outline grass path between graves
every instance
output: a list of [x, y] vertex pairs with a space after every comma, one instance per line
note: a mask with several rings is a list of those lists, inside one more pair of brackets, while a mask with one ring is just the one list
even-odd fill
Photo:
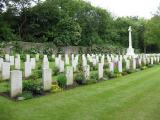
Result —
[[[107, 81], [102, 82], [97, 84], [80, 87], [70, 90], [33, 99], [19, 102], [14, 102], [7, 99], [1, 96], [0, 97], [0, 120], [160, 120], [160, 65], [152, 68], [115, 79]], [[5, 83], [0, 83], [0, 91], [4, 90]]]

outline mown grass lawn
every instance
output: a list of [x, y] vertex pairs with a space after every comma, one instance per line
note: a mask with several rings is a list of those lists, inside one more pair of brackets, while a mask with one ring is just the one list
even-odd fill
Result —
[[[85, 86], [66, 91], [37, 98], [19, 102], [15, 102], [1, 96], [0, 97], [0, 120], [160, 120], [160, 65], [152, 68], [142, 71], [126, 76], [92, 85]], [[5, 83], [0, 83], [0, 92], [4, 91], [5, 87]]]

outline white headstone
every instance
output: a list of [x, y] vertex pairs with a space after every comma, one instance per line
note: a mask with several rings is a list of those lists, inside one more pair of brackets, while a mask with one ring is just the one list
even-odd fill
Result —
[[31, 73], [31, 62], [25, 62], [25, 77], [27, 77], [25, 78], [30, 77]]
[[52, 70], [50, 69], [43, 69], [43, 75], [42, 73], [43, 81], [43, 87], [44, 91], [47, 91], [51, 89], [52, 81]]
[[133, 66], [133, 70], [136, 70], [136, 61], [137, 60], [133, 59], [132, 60], [133, 64], [132, 62]]
[[103, 68], [104, 64], [103, 63], [99, 63], [98, 66], [98, 75], [99, 79], [103, 78], [103, 74], [104, 72]]
[[113, 62], [109, 62], [109, 70], [110, 72], [114, 72], [114, 63]]
[[126, 70], [129, 70], [130, 68], [130, 60], [126, 60]]
[[65, 64], [68, 65], [69, 65], [69, 59], [68, 54], [65, 54]]
[[60, 72], [64, 72], [64, 61], [61, 60], [60, 63], [59, 68], [60, 66], [59, 71]]
[[14, 56], [10, 56], [10, 65], [14, 65]]
[[30, 55], [27, 54], [26, 57], [26, 62], [30, 62]]
[[8, 62], [10, 61], [10, 57], [9, 54], [5, 54], [5, 61]]
[[59, 70], [60, 66], [60, 62], [59, 58], [56, 57], [55, 60], [55, 64], [56, 68], [58, 68]]
[[11, 81], [10, 79], [11, 85], [10, 94], [12, 98], [16, 97], [17, 95], [22, 93], [22, 71], [17, 70], [13, 70], [12, 72], [11, 70]]
[[153, 62], [154, 60], [153, 61], [153, 57], [151, 57], [151, 62], [150, 62], [152, 66], [154, 62]]
[[139, 57], [138, 62], [139, 67], [141, 67], [142, 63], [142, 59], [140, 58]]
[[122, 61], [118, 61], [118, 70], [121, 74], [123, 70], [122, 69]]
[[8, 62], [3, 62], [2, 65], [2, 79], [5, 80], [9, 79], [10, 77], [10, 63]]
[[85, 79], [88, 80], [89, 80], [90, 76], [90, 66], [88, 65], [84, 66], [83, 65], [83, 70]]
[[47, 62], [43, 62], [42, 67], [44, 69], [49, 69], [49, 62], [45, 61]]
[[73, 83], [73, 68], [69, 66], [66, 68], [66, 75], [67, 81], [67, 85], [72, 85]]
[[34, 69], [36, 68], [36, 59], [35, 58], [31, 58], [31, 68]]
[[15, 58], [15, 69], [20, 70], [21, 66], [20, 58]]
[[48, 58], [47, 55], [44, 55], [43, 60], [43, 62], [48, 62]]
[[0, 58], [0, 71], [2, 71], [2, 68], [3, 58]]

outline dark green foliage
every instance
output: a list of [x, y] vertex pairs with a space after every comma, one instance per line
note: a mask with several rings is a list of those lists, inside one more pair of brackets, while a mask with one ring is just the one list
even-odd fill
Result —
[[32, 74], [28, 79], [36, 80], [40, 78], [42, 78], [42, 70], [34, 70]]
[[126, 71], [128, 74], [131, 74], [135, 72], [136, 71], [131, 69]]
[[[123, 47], [127, 48], [128, 44], [128, 27], [131, 26], [133, 31], [132, 34], [133, 40], [134, 38], [133, 46], [137, 52], [156, 52], [160, 51], [160, 44], [159, 40], [160, 36], [159, 31], [160, 33], [159, 25], [160, 27], [160, 14], [159, 9], [153, 17], [149, 20], [142, 19], [137, 17], [119, 17], [115, 19], [111, 14], [111, 13], [101, 8], [92, 6], [91, 4], [82, 0], [45, 0], [44, 2], [36, 3], [34, 7], [33, 4], [34, 0], [6, 0], [7, 2], [0, 3], [0, 41], [19, 41], [36, 42], [40, 42], [44, 43], [46, 42], [53, 43], [49, 45], [58, 46], [84, 46], [88, 47], [87, 53], [105, 53], [109, 52], [120, 53]], [[34, 47], [25, 52], [33, 54], [40, 52], [42, 52], [45, 54], [53, 54], [54, 49], [49, 46], [47, 46], [41, 50]], [[15, 51], [21, 52], [21, 49], [19, 45], [15, 44]], [[82, 48], [78, 52], [83, 53], [85, 52]], [[63, 53], [64, 51], [58, 49], [58, 53]], [[101, 45], [107, 46], [106, 51]], [[6, 11], [3, 11], [4, 7], [6, 8]], [[95, 45], [100, 45], [97, 47], [93, 46]]]
[[118, 76], [114, 73], [109, 73], [108, 76], [110, 78], [116, 78]]
[[91, 80], [95, 80], [98, 81], [98, 72], [95, 72], [91, 74], [90, 77]]
[[86, 81], [84, 76], [83, 73], [77, 73], [74, 80], [80, 85], [85, 84]]
[[53, 74], [54, 76], [58, 75], [59, 71], [60, 70], [56, 67], [54, 67], [53, 70]]
[[61, 75], [58, 75], [57, 79], [58, 85], [62, 88], [66, 87], [66, 84], [67, 80], [65, 75], [63, 74], [59, 74]]
[[39, 94], [43, 94], [44, 91], [43, 90], [42, 84], [39, 80], [35, 80], [31, 79], [32, 80], [27, 80], [23, 81], [23, 90], [25, 91], [29, 91], [33, 94], [35, 95]]

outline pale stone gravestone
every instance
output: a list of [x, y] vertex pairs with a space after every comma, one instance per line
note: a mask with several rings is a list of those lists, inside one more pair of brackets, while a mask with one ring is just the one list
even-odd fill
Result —
[[122, 61], [118, 61], [118, 70], [121, 74], [123, 70], [122, 69]]
[[15, 58], [15, 69], [19, 70], [21, 67], [21, 65], [20, 58]]
[[9, 54], [5, 54], [5, 61], [8, 62], [10, 61], [10, 57]]
[[130, 60], [126, 60], [126, 70], [129, 70], [130, 68]]
[[104, 54], [101, 58], [101, 63], [104, 64], [105, 57]]
[[99, 57], [100, 56], [96, 55], [96, 62], [99, 63]]
[[147, 58], [143, 57], [143, 61], [142, 59], [144, 65], [146, 65], [146, 59]]
[[60, 62], [59, 57], [58, 59], [56, 56], [55, 60], [55, 64], [56, 68], [58, 68], [59, 70], [60, 66], [59, 67]]
[[10, 63], [8, 62], [3, 62], [2, 65], [2, 79], [5, 80], [9, 79], [10, 77]]
[[16, 58], [20, 59], [20, 54], [16, 54]]
[[26, 57], [26, 62], [30, 62], [30, 55], [27, 54]]
[[152, 66], [154, 63], [153, 57], [152, 56], [150, 60], [152, 61], [150, 62]]
[[53, 54], [52, 53], [52, 58], [55, 59], [55, 55]]
[[64, 72], [64, 61], [62, 60], [60, 60], [59, 68], [59, 72], [62, 72], [60, 73]]
[[45, 61], [47, 62], [43, 62], [42, 67], [44, 69], [49, 69], [49, 62]]
[[13, 70], [12, 72], [11, 70], [11, 78], [10, 83], [11, 81], [10, 87], [11, 85], [10, 94], [12, 98], [13, 98], [17, 96], [17, 95], [22, 93], [22, 71], [17, 70]]
[[157, 63], [159, 63], [160, 61], [160, 59], [157, 55]]
[[26, 78], [31, 76], [32, 71], [31, 70], [31, 62], [25, 62], [25, 76]]
[[67, 81], [67, 85], [72, 85], [73, 83], [73, 68], [69, 66], [66, 68], [66, 75]]
[[72, 54], [71, 56], [72, 64], [74, 60], [74, 54]]
[[69, 62], [69, 59], [68, 54], [65, 54], [65, 64], [67, 65], [71, 64]]
[[42, 73], [43, 80], [42, 78], [43, 82], [43, 87], [44, 91], [47, 91], [51, 89], [52, 81], [52, 70], [50, 69], [43, 69], [43, 75]]
[[104, 64], [103, 63], [99, 63], [98, 66], [98, 75], [99, 79], [103, 78], [103, 74], [104, 72], [103, 68]]
[[31, 68], [34, 69], [36, 68], [36, 59], [35, 58], [31, 58]]
[[2, 68], [3, 58], [0, 58], [0, 71], [2, 71]]
[[87, 65], [87, 61], [85, 57], [82, 59], [82, 63], [84, 67], [85, 66]]
[[10, 56], [10, 65], [14, 65], [14, 56]]
[[48, 58], [47, 55], [44, 55], [43, 60], [43, 62], [48, 62]]
[[114, 63], [113, 62], [109, 62], [109, 70], [110, 72], [114, 72]]
[[84, 66], [83, 65], [83, 70], [85, 79], [88, 80], [89, 80], [90, 76], [90, 66], [88, 65]]
[[142, 63], [142, 59], [140, 58], [139, 57], [138, 62], [139, 67], [141, 67]]
[[96, 66], [97, 64], [97, 59], [95, 58], [93, 58], [93, 66]]
[[73, 71], [76, 72], [77, 70], [77, 63], [75, 59], [73, 63], [72, 62]]
[[136, 70], [136, 60], [134, 59], [132, 59], [132, 64], [133, 70]]

